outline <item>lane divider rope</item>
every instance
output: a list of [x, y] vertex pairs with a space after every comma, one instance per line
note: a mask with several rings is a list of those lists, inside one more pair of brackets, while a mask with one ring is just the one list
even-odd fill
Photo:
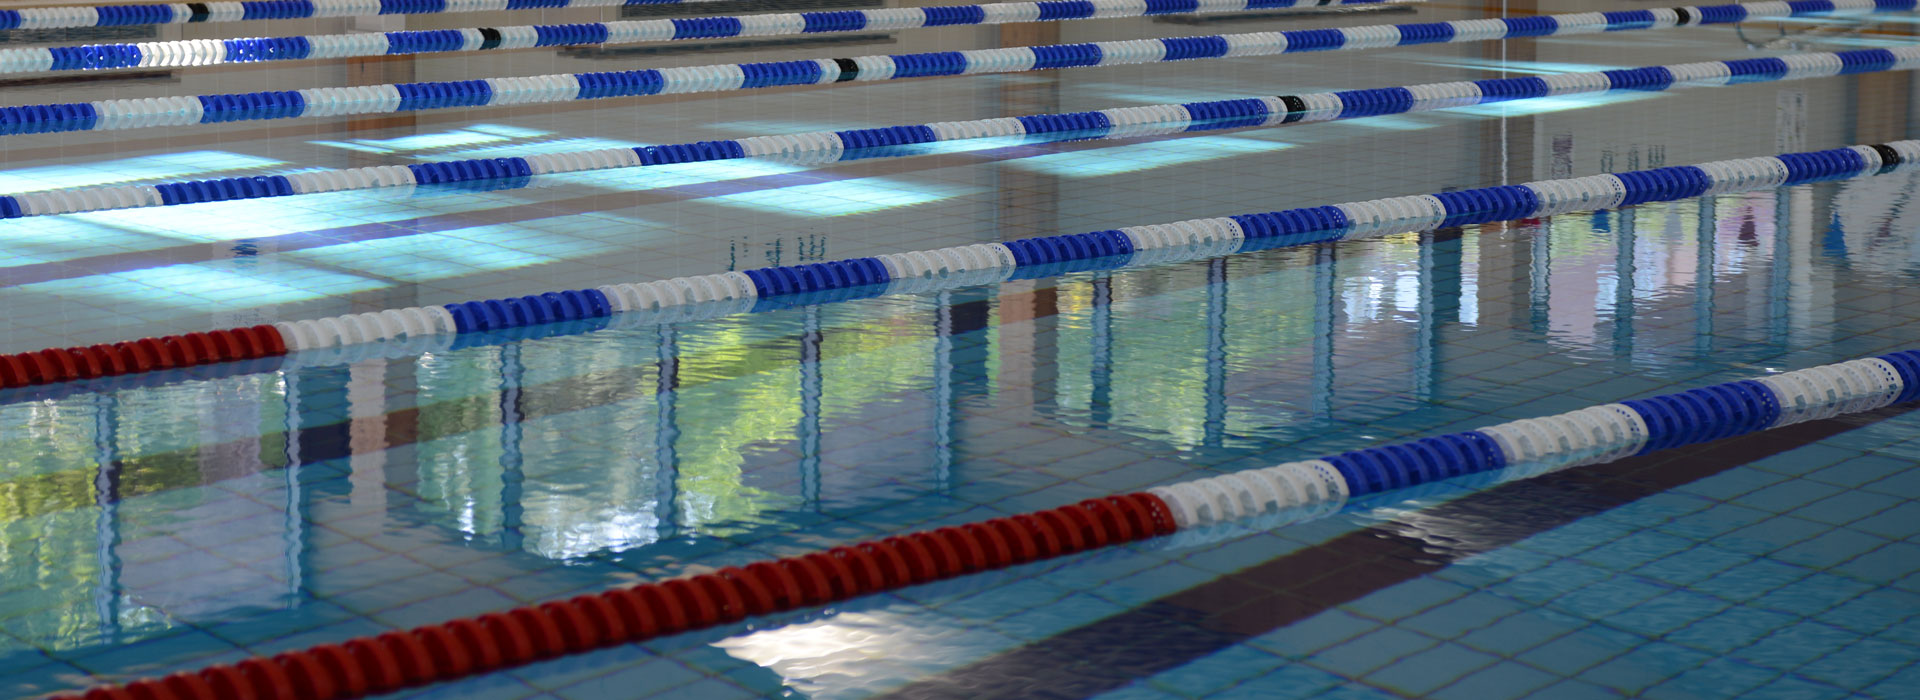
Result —
[[1421, 487], [1464, 478], [1481, 485], [1534, 477], [1557, 471], [1767, 430], [1792, 424], [1867, 411], [1920, 399], [1920, 350], [1903, 350], [1884, 355], [1588, 408], [1323, 457], [1155, 487], [1146, 490], [1168, 506], [1183, 531], [1258, 518], [1265, 524], [1284, 524], [1340, 510], [1351, 500], [1379, 494], [1397, 500]]
[[1920, 141], [1904, 141], [1420, 195], [934, 249], [494, 299], [361, 313], [83, 347], [56, 348], [0, 356], [0, 388], [16, 388], [360, 344], [437, 335], [464, 335], [639, 313], [629, 322], [670, 322], [759, 310], [1054, 276], [1067, 273], [1192, 260], [1268, 249], [1627, 206], [1913, 170], [1920, 162]]
[[278, 119], [392, 113], [449, 108], [552, 103], [580, 100], [991, 73], [1000, 73], [1386, 47], [1422, 43], [1482, 41], [1518, 37], [1655, 29], [1714, 22], [1758, 11], [1764, 15], [1820, 14], [1838, 11], [1913, 10], [1918, 0], [1776, 0], [1769, 2], [1701, 8], [1670, 8], [1534, 17], [1150, 39], [938, 52], [484, 79], [27, 105], [0, 108], [0, 135], [104, 130]]
[[[1647, 92], [1920, 68], [1920, 46], [1914, 46], [1561, 74], [1122, 108], [1091, 111], [767, 136], [677, 144], [330, 170], [310, 170], [284, 175], [206, 179], [147, 185], [97, 186], [0, 195], [0, 219], [427, 185], [480, 185], [496, 191], [526, 186], [534, 176], [610, 169], [756, 158], [808, 164], [912, 154], [902, 146], [986, 138], [1029, 138], [1065, 140], [1130, 137], [1323, 121], [1444, 109], [1497, 102], [1623, 90]], [[414, 318], [412, 324], [430, 323], [433, 319]]]
[[[38, 29], [313, 18], [509, 11], [513, 10], [693, 4], [726, 0], [252, 0], [241, 2], [225, 2], [47, 7], [0, 10], [0, 29]], [[1251, 9], [1367, 4], [1384, 0], [1298, 0], [1281, 5], [1263, 4]], [[954, 12], [969, 14], [968, 5], [961, 5]], [[1193, 0], [1171, 0], [1176, 5]]]
[[500, 11], [513, 10], [675, 4], [723, 1], [719, 0], [249, 0], [240, 2], [214, 2], [40, 7], [0, 10], [0, 29], [45, 29], [166, 24], [211, 23], [259, 20]]
[[1601, 406], [1162, 486], [1062, 507], [836, 547], [823, 551], [631, 586], [333, 643], [58, 696], [56, 700], [342, 700], [468, 677], [550, 658], [728, 624], [747, 618], [786, 611], [1262, 516], [1292, 521], [1339, 511], [1352, 499], [1489, 474], [1511, 480], [1901, 403], [1920, 399], [1920, 349], [1906, 351]]
[[553, 25], [534, 25], [276, 37], [166, 41], [9, 49], [0, 49], [0, 73], [113, 69], [117, 68], [206, 66], [236, 63], [549, 47], [612, 45], [678, 40], [890, 30], [929, 27], [1252, 11], [1298, 7], [1409, 4], [1427, 0], [1193, 0], [1048, 0], [969, 5], [684, 18]]

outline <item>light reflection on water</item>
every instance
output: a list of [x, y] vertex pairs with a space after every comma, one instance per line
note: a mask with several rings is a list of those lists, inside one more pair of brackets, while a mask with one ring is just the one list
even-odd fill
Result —
[[[708, 322], [608, 330], [297, 369], [270, 364], [108, 392], [0, 392], [0, 696], [30, 696], [107, 677], [155, 673], [534, 602], [1357, 447], [1918, 345], [1909, 290], [1920, 258], [1912, 175], [1240, 256], [1221, 260], [763, 313]], [[1071, 144], [981, 138], [841, 164], [738, 161], [572, 173], [495, 191], [428, 187], [27, 219], [0, 225], [9, 351], [221, 325], [237, 306], [258, 322], [1218, 215], [1836, 146], [1908, 136], [1910, 73], [1675, 91], [1575, 95], [1350, 121]], [[1801, 564], [1730, 533], [1757, 513], [1732, 492], [1676, 490], [1560, 529], [1515, 510], [1443, 511], [1452, 490], [1380, 497], [1375, 512], [1277, 526], [1297, 513], [847, 601], [831, 607], [584, 655], [436, 689], [444, 697], [632, 697], [703, 676], [738, 687], [678, 686], [681, 696], [859, 697], [1049, 641], [1080, 625], [1161, 611], [1160, 598], [1384, 524], [1427, 560], [1486, 549], [1521, 531], [1542, 535], [1330, 610], [1317, 623], [1286, 627], [1130, 689], [1199, 697], [1279, 663], [1298, 673], [1287, 688], [1236, 688], [1241, 697], [1302, 696], [1414, 656], [1389, 643], [1410, 601], [1469, 587], [1474, 625], [1516, 608], [1533, 630], [1569, 627], [1606, 657], [1607, 689], [1666, 673], [1682, 652], [1660, 630], [1623, 640], [1615, 603], [1635, 588], [1592, 584], [1590, 559], [1646, 561], [1674, 546], [1669, 532], [1619, 533], [1696, 508], [1733, 522], [1686, 523], [1699, 547], [1662, 561], [1661, 593], [1751, 612], [1757, 583]], [[401, 126], [304, 119], [265, 135], [225, 125], [9, 139], [11, 190], [489, 157], [1737, 58], [1779, 34], [1805, 51], [1897, 44], [1904, 38], [1838, 19], [1475, 43], [488, 110], [425, 113]], [[1860, 631], [1912, 616], [1890, 572], [1914, 558], [1883, 555], [1879, 567], [1809, 576], [1815, 594], [1764, 603], [1796, 606], [1773, 645], [1715, 659], [1781, 673], [1770, 689], [1789, 694], [1818, 653], [1854, 666], [1827, 694], [1861, 693], [1891, 645]], [[323, 62], [182, 72], [177, 83], [91, 82], [58, 88], [76, 100], [231, 90], [228, 79], [324, 85], [351, 73], [375, 82], [566, 72], [577, 58], [533, 52], [418, 57], [404, 75]], [[1828, 497], [1860, 512], [1915, 492], [1863, 483], [1920, 458], [1909, 421], [1728, 470], [1747, 482], [1869, 449], [1841, 481], [1799, 481], [1764, 494], [1780, 512]], [[1052, 41], [1028, 29], [1097, 39], [1302, 28], [1297, 19], [1196, 26], [1137, 20], [901, 31], [902, 53], [925, 41], [960, 50]], [[1192, 640], [1129, 627], [1068, 664], [1114, 671]], [[1709, 644], [1774, 628], [1730, 629], [1712, 611], [1667, 607], [1638, 617], [1714, 630]], [[1398, 18], [1319, 17], [1324, 25], [1479, 18], [1500, 10], [1429, 3]], [[1040, 666], [1013, 669], [1019, 696], [1092, 696]], [[736, 60], [707, 54], [646, 55], [573, 64], [594, 71]], [[1911, 503], [1814, 550], [1904, 534]], [[1748, 687], [1717, 677], [1665, 695], [1724, 698]], [[1328, 654], [1334, 634], [1378, 631], [1359, 654]], [[1832, 591], [1874, 591], [1816, 617]], [[9, 103], [53, 101], [46, 89], [21, 88]], [[1656, 576], [1624, 566], [1611, 584]], [[568, 684], [602, 674], [600, 691]]]
[[[480, 346], [420, 356], [0, 405], [0, 589], [20, 602], [4, 625], [16, 654], [121, 643], [268, 610], [313, 610], [404, 556], [417, 564], [480, 560], [509, 574], [559, 563], [588, 572], [674, 572], [687, 551], [743, 562], [830, 538], [835, 517], [866, 512], [910, 524], [994, 502], [1012, 510], [1262, 459], [1353, 446], [1509, 409], [1517, 395], [1479, 380], [1508, 371], [1538, 372], [1546, 396], [1626, 373], [1687, 378], [1789, 355], [1836, 358], [1833, 301], [1910, 281], [1920, 254], [1905, 225], [1912, 176], [1563, 216], [1452, 234], [1415, 234], [983, 289], [801, 308], [710, 321]], [[985, 631], [946, 627], [911, 606], [832, 616], [724, 640], [722, 649], [779, 673], [796, 690], [825, 697], [859, 693], [874, 677], [911, 678], [920, 653], [988, 653], [1009, 643]], [[1005, 441], [1046, 457], [1013, 470], [996, 451]], [[1087, 460], [1098, 451], [1147, 471], [1124, 478]], [[1496, 336], [1510, 343], [1496, 354], [1481, 351]], [[1030, 426], [1000, 434], [982, 426]]]

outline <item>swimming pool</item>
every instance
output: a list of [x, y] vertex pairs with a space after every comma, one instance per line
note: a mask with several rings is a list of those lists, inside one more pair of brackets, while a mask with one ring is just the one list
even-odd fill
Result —
[[[573, 322], [432, 347], [365, 346], [1, 393], [0, 688], [20, 697], [181, 670], [923, 529], [983, 520], [1189, 479], [1920, 346], [1912, 319], [1911, 173], [912, 294], [808, 305], [676, 323]], [[1277, 527], [1232, 526], [1073, 555], [410, 690], [408, 697], [1659, 697], [1910, 697], [1920, 654], [1916, 418], [1899, 407], [1480, 489], [1369, 501], [1335, 516]], [[406, 188], [2, 221], [4, 352], [341, 314], [1877, 142], [1908, 136], [1910, 76], [1892, 73], [1661, 93], [1612, 93], [1322, 123], [1072, 143], [1009, 143], [827, 165], [742, 161], [552, 175], [514, 189]], [[1733, 28], [1693, 28], [1302, 55], [409, 115], [410, 124], [321, 121], [9, 140], [8, 179], [115, 184], [589, 149], [1197, 100], [1726, 59], [1749, 50]], [[1232, 30], [1142, 19], [877, 32], [843, 45], [710, 46], [707, 53], [566, 51], [195, 69], [167, 79], [0, 91], [7, 105], [51, 102], [50, 89], [128, 96], [213, 92], [207, 80], [352, 84], [354, 70], [415, 79], [949, 49], [1500, 16], [1501, 8], [1429, 4], [1364, 13], [1232, 20]], [[1897, 44], [1911, 17], [1897, 14], [1798, 38], [1808, 51]]]

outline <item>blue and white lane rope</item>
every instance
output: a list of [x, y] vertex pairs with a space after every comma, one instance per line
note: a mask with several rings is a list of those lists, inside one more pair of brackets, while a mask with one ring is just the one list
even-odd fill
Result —
[[[1707, 19], [1701, 7], [1486, 20], [1469, 20], [1418, 25], [1305, 30], [939, 52], [486, 79], [32, 105], [0, 108], [0, 135], [118, 129], [309, 117], [380, 114], [447, 108], [565, 102], [579, 100], [854, 82], [1271, 55], [1302, 52], [1386, 47], [1416, 43], [1481, 41], [1507, 38], [1671, 27]], [[1913, 10], [1917, 0], [1799, 0], [1756, 4], [1769, 12], [1829, 12], [1844, 4], [1849, 11]], [[1719, 17], [1748, 12], [1744, 5], [1730, 5]]]
[[1440, 109], [1502, 101], [1615, 90], [1657, 91], [1673, 88], [1809, 78], [1920, 67], [1919, 46], [1561, 74], [1124, 108], [1082, 112], [755, 137], [705, 142], [333, 170], [313, 170], [284, 175], [197, 180], [153, 185], [103, 186], [0, 195], [0, 219], [410, 186], [486, 182], [492, 190], [526, 185], [534, 175], [761, 157], [796, 163], [823, 163], [888, 155], [900, 146], [984, 138], [1115, 138], [1331, 120]]
[[[724, 0], [261, 0], [255, 1], [26, 8], [0, 11], [0, 30], [17, 28], [34, 29], [190, 23], [305, 18], [505, 11], [510, 10], [694, 4]], [[1257, 0], [1240, 9], [1257, 9], [1371, 4], [1390, 0]], [[964, 5], [934, 8], [939, 16], [973, 16], [980, 5]], [[1194, 5], [1195, 0], [1147, 0], [1177, 7]], [[1072, 0], [1065, 3], [1046, 2], [1041, 5], [1078, 4]], [[939, 24], [960, 24], [980, 22], [948, 21]], [[1073, 12], [1078, 10], [1063, 8], [1053, 12]], [[1175, 10], [1171, 12], [1190, 12], [1203, 10]], [[930, 17], [927, 27], [936, 24]]]
[[183, 67], [284, 60], [319, 59], [543, 47], [606, 45], [678, 40], [905, 29], [925, 27], [1215, 13], [1288, 8], [1298, 6], [1333, 6], [1419, 3], [1427, 0], [1260, 0], [1051, 0], [970, 5], [708, 17], [552, 25], [538, 25], [213, 40], [189, 40], [55, 47], [0, 49], [0, 73], [155, 67]]
[[[973, 5], [798, 13], [373, 33], [0, 49], [0, 73], [196, 66], [254, 62], [564, 46], [610, 45], [676, 40], [902, 29], [924, 27], [1228, 12], [1294, 7], [1301, 0], [1051, 0]], [[1285, 32], [1281, 52], [1362, 48], [1731, 23], [1749, 20], [1912, 10], [1911, 0], [1806, 0], [1512, 18]], [[1319, 5], [1399, 4], [1426, 0], [1327, 0]], [[1504, 25], [1503, 34], [1486, 36], [1495, 24]]]
[[808, 303], [920, 292], [1060, 275], [1064, 273], [1201, 259], [1268, 249], [1634, 205], [1911, 170], [1920, 165], [1920, 140], [1879, 144], [1449, 192], [988, 243], [791, 266], [781, 266], [527, 296], [384, 311], [274, 324], [290, 352], [437, 334], [466, 334], [639, 312], [633, 323], [675, 322]]
[[1902, 350], [1884, 355], [1594, 407], [1556, 415], [1519, 420], [1483, 428], [1156, 487], [1147, 490], [1167, 504], [1182, 531], [1267, 515], [1268, 527], [1336, 511], [1350, 499], [1379, 494], [1402, 496], [1402, 489], [1478, 475], [1494, 475], [1494, 481], [1506, 481], [1809, 421], [1871, 410], [1920, 399], [1920, 350]]
[[0, 29], [41, 29], [220, 22], [258, 20], [454, 13], [565, 8], [615, 7], [633, 5], [691, 4], [723, 0], [249, 0], [240, 2], [219, 2], [43, 7], [0, 10]]
[[[803, 265], [775, 267], [506, 298], [381, 311], [80, 348], [57, 348], [0, 356], [0, 384], [15, 387], [54, 385], [102, 377], [115, 386], [126, 376], [247, 357], [283, 356], [294, 365], [347, 363], [371, 356], [398, 357], [509, 339], [709, 319], [727, 315], [901, 293], [914, 293], [1069, 273], [1208, 258], [1258, 250], [1606, 208], [1909, 170], [1920, 164], [1920, 140], [1899, 142], [1442, 193], [964, 246]], [[246, 348], [235, 344], [234, 333], [246, 336]], [[128, 355], [127, 364], [108, 356]]]

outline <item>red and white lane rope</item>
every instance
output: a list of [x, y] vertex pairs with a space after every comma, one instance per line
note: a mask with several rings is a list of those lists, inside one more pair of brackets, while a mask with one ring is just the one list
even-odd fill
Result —
[[1920, 399], [1920, 349], [1591, 408], [1174, 484], [1030, 513], [851, 544], [817, 552], [463, 618], [118, 685], [96, 687], [61, 700], [343, 700], [483, 674], [535, 661], [736, 622], [747, 617], [771, 614], [1263, 515], [1330, 513], [1353, 498], [1492, 473], [1518, 478]]

